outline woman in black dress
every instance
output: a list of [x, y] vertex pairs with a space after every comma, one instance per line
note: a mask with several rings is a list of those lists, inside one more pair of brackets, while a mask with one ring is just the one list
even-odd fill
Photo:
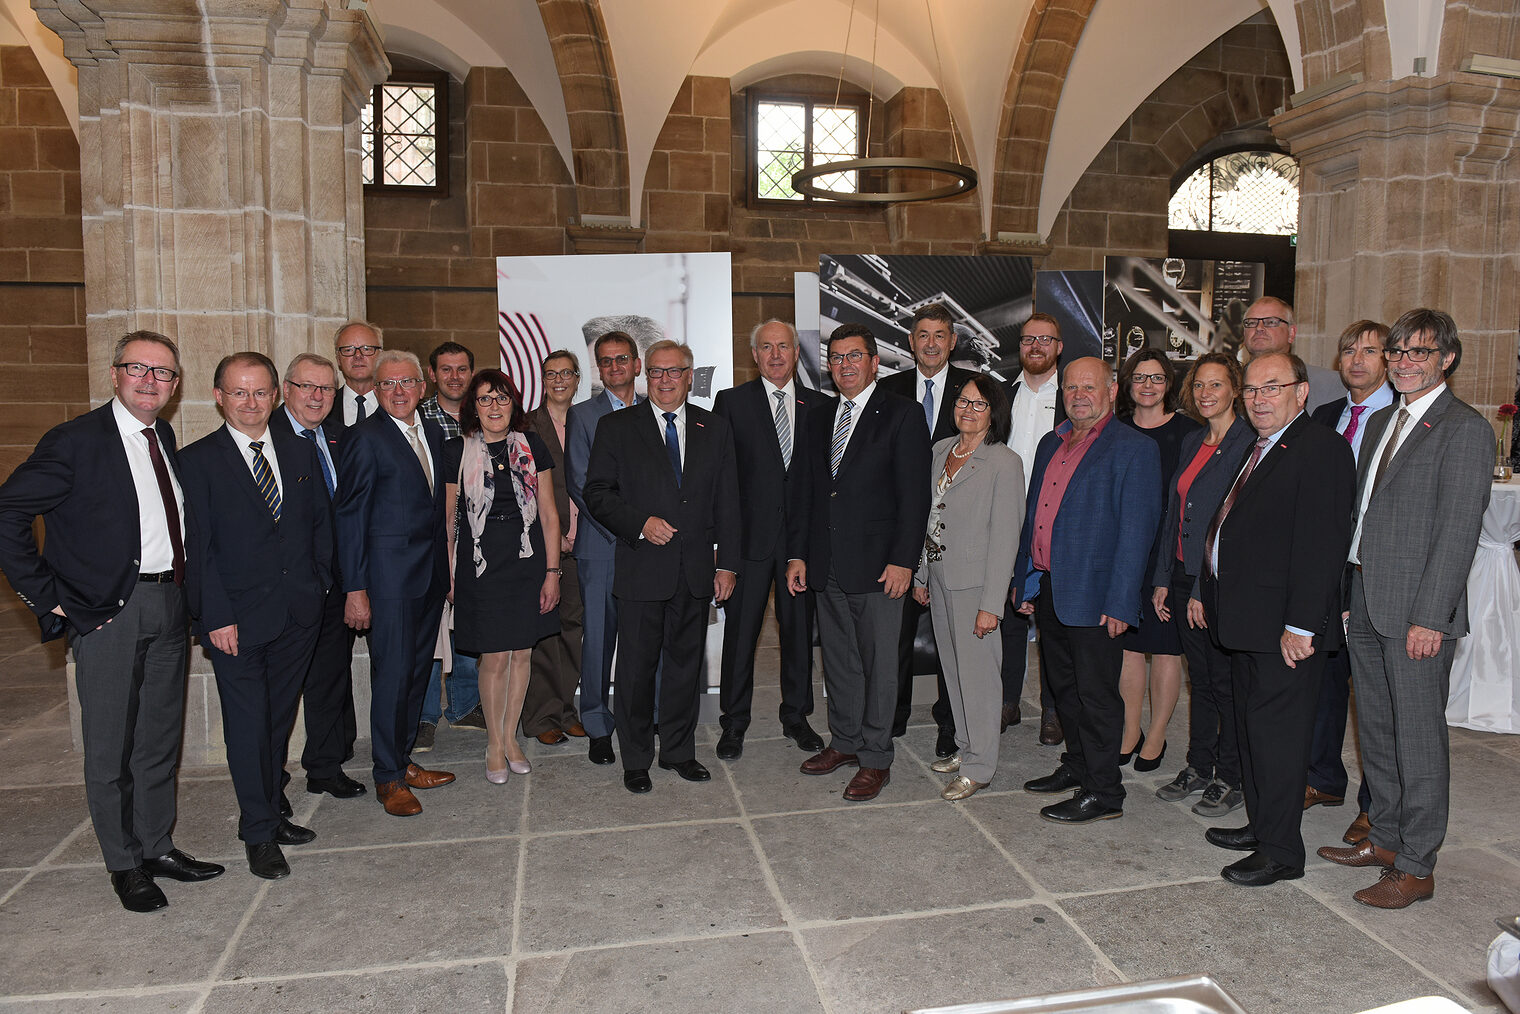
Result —
[[446, 508], [449, 517], [456, 647], [464, 653], [479, 654], [479, 689], [487, 730], [486, 779], [496, 784], [506, 783], [510, 772], [525, 774], [532, 770], [515, 736], [531, 672], [531, 654], [535, 643], [559, 630], [560, 523], [548, 474], [555, 465], [544, 442], [528, 427], [520, 396], [510, 378], [497, 369], [484, 369], [475, 374], [462, 402], [460, 419], [463, 436], [445, 442]]
[[[1148, 599], [1143, 607], [1142, 622], [1122, 635], [1124, 651], [1119, 688], [1125, 703], [1125, 723], [1121, 746], [1121, 766], [1133, 755], [1135, 771], [1152, 771], [1159, 767], [1166, 748], [1166, 731], [1180, 695], [1182, 675], [1182, 648], [1174, 626], [1157, 616]], [[1162, 504], [1177, 469], [1182, 441], [1188, 434], [1200, 428], [1195, 420], [1176, 411], [1173, 367], [1161, 349], [1145, 348], [1131, 355], [1120, 368], [1116, 414], [1123, 421], [1156, 441], [1161, 457]], [[1149, 743], [1141, 728], [1141, 712], [1147, 685], [1146, 654], [1151, 656], [1149, 679], [1151, 709]], [[1154, 572], [1158, 540], [1152, 546], [1146, 573]]]

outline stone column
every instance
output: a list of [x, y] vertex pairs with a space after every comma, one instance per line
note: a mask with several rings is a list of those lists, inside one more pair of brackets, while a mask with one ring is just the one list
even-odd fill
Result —
[[1368, 316], [1389, 323], [1406, 310], [1422, 305], [1450, 311], [1461, 330], [1465, 356], [1452, 382], [1455, 392], [1492, 420], [1497, 405], [1512, 400], [1516, 378], [1517, 325], [1520, 321], [1520, 158], [1520, 81], [1449, 71], [1435, 76], [1357, 83], [1280, 114], [1271, 121], [1273, 132], [1287, 143], [1302, 167], [1296, 294], [1300, 342], [1316, 362], [1329, 363], [1339, 331], [1354, 320]]

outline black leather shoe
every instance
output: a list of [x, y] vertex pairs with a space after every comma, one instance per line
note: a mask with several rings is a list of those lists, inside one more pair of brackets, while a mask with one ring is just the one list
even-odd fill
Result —
[[146, 913], [167, 907], [168, 903], [166, 897], [142, 865], [125, 871], [114, 871], [110, 873], [111, 884], [125, 910], [135, 912]]
[[274, 840], [281, 845], [299, 845], [306, 844], [314, 840], [317, 836], [316, 831], [295, 824], [288, 820], [282, 820], [276, 831]]
[[941, 758], [953, 756], [958, 750], [954, 728], [941, 727], [938, 732], [935, 748], [936, 757]]
[[1028, 781], [1023, 786], [1025, 791], [1037, 794], [1054, 794], [1064, 792], [1081, 787], [1081, 780], [1069, 769], [1063, 764], [1050, 775]]
[[1259, 847], [1259, 841], [1250, 827], [1246, 826], [1239, 828], [1209, 828], [1206, 832], [1206, 840], [1214, 846], [1235, 851], [1255, 852]]
[[1121, 807], [1112, 807], [1102, 803], [1094, 792], [1081, 792], [1067, 800], [1044, 807], [1040, 811], [1040, 816], [1045, 820], [1065, 824], [1075, 825], [1122, 817], [1123, 811]]
[[337, 775], [330, 777], [308, 777], [306, 783], [307, 792], [313, 794], [326, 793], [340, 799], [354, 798], [366, 794], [367, 788], [363, 783], [349, 777], [340, 771]]
[[825, 743], [822, 737], [812, 729], [809, 723], [805, 719], [783, 726], [783, 732], [785, 737], [796, 742], [799, 748], [810, 754], [820, 752], [824, 749]]
[[715, 755], [721, 760], [729, 761], [738, 759], [742, 756], [744, 744], [742, 734], [726, 730], [720, 736], [715, 749]]
[[647, 769], [631, 769], [624, 771], [623, 779], [625, 787], [628, 791], [638, 794], [649, 793], [652, 789], [652, 783]]
[[590, 737], [588, 757], [592, 763], [600, 765], [609, 765], [615, 762], [615, 757], [611, 736], [601, 736], [599, 737]]
[[274, 880], [288, 876], [291, 871], [278, 844], [273, 841], [245, 845], [245, 852], [247, 856], [250, 872], [254, 875], [263, 879]]
[[281, 791], [279, 810], [281, 816], [288, 818], [293, 815], [293, 808], [285, 792]]
[[225, 872], [225, 868], [218, 864], [196, 860], [181, 850], [175, 849], [161, 857], [145, 859], [142, 866], [150, 876], [167, 878], [186, 883], [200, 882], [216, 878]]
[[705, 782], [710, 780], [711, 776], [707, 768], [695, 759], [686, 760], [670, 763], [659, 760], [658, 765], [661, 769], [673, 771], [679, 775], [682, 779], [693, 782]]
[[1304, 871], [1302, 867], [1294, 867], [1279, 863], [1267, 857], [1259, 851], [1252, 854], [1224, 868], [1221, 872], [1223, 878], [1238, 885], [1251, 887], [1264, 886], [1284, 880], [1290, 880], [1302, 878]]

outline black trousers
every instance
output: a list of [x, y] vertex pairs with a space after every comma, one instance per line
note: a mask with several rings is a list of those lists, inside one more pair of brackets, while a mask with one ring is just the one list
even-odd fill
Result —
[[1206, 777], [1216, 778], [1232, 788], [1239, 788], [1241, 783], [1239, 744], [1235, 721], [1234, 696], [1229, 656], [1214, 643], [1207, 628], [1193, 628], [1187, 620], [1187, 603], [1196, 582], [1194, 576], [1184, 574], [1180, 565], [1174, 569], [1167, 602], [1188, 663], [1189, 695], [1189, 741], [1187, 764]]
[[814, 709], [812, 685], [812, 644], [814, 625], [814, 593], [809, 590], [798, 596], [788, 592], [786, 582], [787, 553], [780, 546], [769, 560], [745, 560], [731, 597], [725, 605], [725, 626], [722, 650], [720, 698], [722, 730], [744, 735], [751, 721], [756, 645], [762, 628], [766, 606], [774, 586], [775, 609], [780, 635], [780, 678], [781, 698], [779, 718], [783, 728], [811, 715]]
[[[894, 736], [902, 734], [911, 713], [914, 670], [914, 646], [921, 622], [932, 645], [934, 636], [928, 608], [919, 606], [910, 593], [903, 596], [903, 616], [898, 648], [898, 695], [893, 728]], [[934, 668], [937, 684], [937, 696], [930, 713], [940, 731], [953, 735], [955, 730], [943, 670], [936, 651]]]
[[651, 601], [618, 598], [618, 646], [617, 689], [613, 697], [615, 724], [625, 770], [648, 770], [655, 757], [654, 731], [656, 694], [660, 728], [660, 759], [668, 764], [694, 759], [694, 731], [699, 708], [700, 678], [706, 629], [708, 597], [696, 597], [682, 590], [670, 599]]
[[1034, 604], [1039, 637], [1042, 678], [1052, 694], [1065, 737], [1066, 749], [1060, 761], [1081, 780], [1083, 789], [1096, 795], [1105, 806], [1121, 807], [1125, 798], [1119, 763], [1125, 706], [1118, 690], [1123, 651], [1121, 639], [1110, 637], [1105, 626], [1067, 626], [1057, 618], [1053, 603], [1052, 576], [1046, 575]]
[[[356, 732], [351, 673], [351, 662], [354, 633], [342, 620], [346, 593], [335, 587], [326, 595], [315, 648], [302, 684], [306, 740], [302, 755], [302, 765], [309, 777], [328, 778], [341, 774], [341, 766], [352, 754]], [[289, 773], [284, 773], [281, 787], [289, 782]]]
[[[1021, 700], [1026, 679], [1028, 636], [1032, 622], [1031, 617], [1017, 612], [1017, 604], [1010, 601], [1000, 622], [999, 629], [1003, 650], [1001, 674], [1003, 689], [1003, 704], [1012, 704]], [[1054, 699], [1049, 690], [1048, 680], [1041, 679], [1040, 701], [1042, 710], [1055, 708]]]
[[1260, 843], [1259, 851], [1278, 863], [1301, 868], [1306, 858], [1301, 833], [1303, 797], [1313, 723], [1326, 654], [1319, 650], [1290, 669], [1279, 653], [1230, 652], [1237, 732], [1241, 749], [1242, 783], [1250, 827]]

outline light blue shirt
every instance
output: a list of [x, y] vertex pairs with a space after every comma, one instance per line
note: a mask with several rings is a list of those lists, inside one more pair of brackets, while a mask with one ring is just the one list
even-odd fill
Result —
[[[325, 459], [335, 482], [337, 475], [335, 464], [330, 454], [324, 431], [320, 424], [313, 428], [317, 436], [316, 445], [317, 452]], [[303, 434], [307, 428], [290, 413], [288, 406], [283, 406], [282, 409], [285, 413], [296, 435], [304, 438]]]
[[[1358, 428], [1351, 441], [1354, 459], [1359, 462], [1361, 445], [1371, 416], [1380, 409], [1394, 403], [1394, 391], [1386, 382], [1372, 393], [1359, 407], [1366, 407], [1359, 417]], [[1352, 405], [1348, 396], [1347, 403], [1338, 420], [1335, 430], [1344, 435], [1352, 417]]]

